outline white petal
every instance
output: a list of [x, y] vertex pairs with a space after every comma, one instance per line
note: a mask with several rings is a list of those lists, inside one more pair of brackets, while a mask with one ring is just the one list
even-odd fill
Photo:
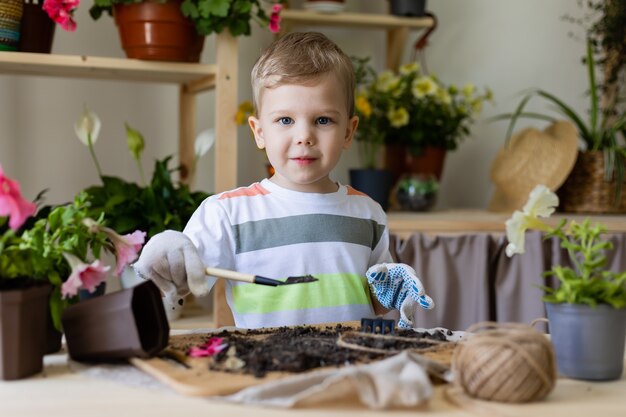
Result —
[[507, 240], [510, 242], [506, 249], [506, 253], [509, 257], [516, 253], [524, 253], [525, 239], [525, 233], [527, 228], [526, 221], [526, 215], [519, 211], [515, 211], [511, 219], [510, 219], [505, 222]]
[[195, 150], [195, 156], [199, 158], [205, 155], [211, 148], [215, 142], [215, 130], [212, 128], [203, 131], [196, 137], [194, 146]]
[[74, 128], [76, 134], [78, 138], [83, 144], [88, 145], [88, 140], [90, 134], [91, 136], [91, 141], [94, 145], [99, 135], [101, 127], [101, 122], [98, 116], [94, 113], [85, 108], [85, 109], [80, 119], [75, 123]]
[[523, 209], [524, 213], [532, 217], [549, 217], [555, 210], [555, 208], [559, 203], [558, 197], [550, 189], [544, 185], [537, 185], [531, 192], [528, 200]]

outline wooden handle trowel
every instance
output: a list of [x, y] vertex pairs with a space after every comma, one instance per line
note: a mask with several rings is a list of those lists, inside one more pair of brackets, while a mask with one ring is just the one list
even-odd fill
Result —
[[206, 267], [204, 272], [208, 275], [231, 280], [250, 283], [271, 286], [277, 286], [318, 281], [316, 278], [311, 275], [297, 276], [289, 277], [284, 281], [265, 277], [257, 275], [244, 273], [223, 269]]

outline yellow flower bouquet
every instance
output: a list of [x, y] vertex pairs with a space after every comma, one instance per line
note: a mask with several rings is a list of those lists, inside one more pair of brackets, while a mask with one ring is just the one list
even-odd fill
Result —
[[360, 122], [356, 137], [362, 144], [364, 164], [368, 167], [373, 167], [379, 147], [383, 144], [396, 144], [407, 145], [413, 155], [419, 155], [425, 146], [434, 146], [449, 150], [456, 149], [462, 139], [470, 134], [470, 125], [481, 112], [484, 101], [493, 99], [490, 89], [480, 91], [472, 84], [467, 84], [462, 88], [442, 83], [436, 76], [423, 73], [419, 65], [414, 62], [401, 66], [398, 72], [387, 70], [378, 74], [368, 63], [369, 59], [353, 58], [358, 88], [355, 105]]

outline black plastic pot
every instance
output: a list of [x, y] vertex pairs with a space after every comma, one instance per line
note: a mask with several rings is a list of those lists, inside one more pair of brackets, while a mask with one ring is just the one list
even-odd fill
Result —
[[424, 16], [425, 12], [426, 4], [426, 0], [390, 0], [390, 13], [397, 16], [410, 17], [417, 17]]
[[169, 334], [169, 326], [159, 290], [150, 280], [137, 286], [88, 300], [82, 301], [66, 309], [61, 317], [69, 355], [72, 359], [80, 361], [109, 361], [134, 357], [152, 357], [167, 346]]
[[388, 208], [389, 196], [392, 186], [392, 173], [388, 170], [384, 169], [351, 169], [349, 172], [351, 185], [357, 190], [366, 194], [380, 204], [385, 211]]

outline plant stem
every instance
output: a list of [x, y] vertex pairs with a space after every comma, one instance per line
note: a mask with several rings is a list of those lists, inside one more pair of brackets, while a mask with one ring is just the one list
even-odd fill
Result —
[[138, 167], [138, 168], [140, 175], [141, 180], [143, 185], [147, 187], [147, 183], [145, 177], [143, 168], [141, 162], [140, 158], [138, 158], [136, 159]]
[[102, 178], [103, 176], [101, 169], [94, 150], [93, 148], [93, 144], [92, 140], [91, 133], [88, 133], [88, 147], [93, 160], [97, 170], [99, 176]]

